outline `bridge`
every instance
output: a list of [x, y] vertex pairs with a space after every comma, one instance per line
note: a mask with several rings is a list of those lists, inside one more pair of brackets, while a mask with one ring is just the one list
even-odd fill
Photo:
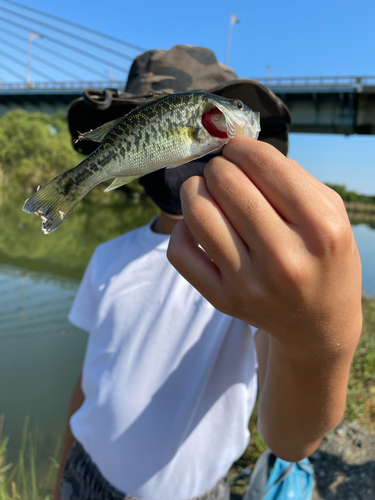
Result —
[[[375, 134], [375, 76], [331, 76], [317, 76], [315, 77], [289, 77], [259, 78], [258, 80], [269, 88], [285, 102], [292, 114], [292, 132], [303, 133], [325, 133], [349, 135], [354, 134]], [[38, 111], [52, 114], [59, 110], [66, 111], [69, 104], [76, 98], [81, 96], [85, 87], [100, 90], [107, 88], [116, 88], [121, 92], [125, 86], [125, 81], [78, 81], [56, 82], [41, 81], [33, 83], [27, 85], [23, 82], [0, 84], [0, 116], [13, 109], [21, 108], [31, 112]]]
[[[70, 102], [82, 95], [84, 89], [89, 88], [101, 90], [109, 87], [123, 91], [130, 63], [144, 48], [89, 28], [21, 4], [13, 0], [2, 0], [0, 6], [0, 116], [13, 109], [20, 108], [30, 111], [39, 111], [52, 114], [60, 110], [66, 111]], [[283, 77], [257, 78], [260, 82], [269, 88], [285, 102], [292, 114], [292, 132], [305, 133], [360, 134], [375, 134], [375, 76], [310, 76], [304, 77]], [[69, 77], [68, 81], [61, 81], [62, 75]]]

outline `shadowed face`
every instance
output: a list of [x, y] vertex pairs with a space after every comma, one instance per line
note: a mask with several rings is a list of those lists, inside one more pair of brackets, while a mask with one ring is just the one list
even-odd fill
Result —
[[183, 183], [189, 178], [193, 176], [203, 176], [203, 169], [210, 159], [221, 154], [220, 153], [211, 154], [175, 168], [164, 168], [156, 171], [144, 176], [140, 179], [140, 184], [144, 186], [146, 192], [159, 208], [166, 213], [174, 215], [182, 215], [182, 211], [180, 199], [180, 189]]

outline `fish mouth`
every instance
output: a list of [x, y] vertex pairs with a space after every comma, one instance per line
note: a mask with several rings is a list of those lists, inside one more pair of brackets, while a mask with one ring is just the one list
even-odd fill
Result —
[[219, 102], [210, 102], [211, 106], [207, 107], [202, 117], [202, 121], [203, 125], [212, 137], [222, 139], [231, 139], [238, 134], [251, 137], [257, 139], [260, 129], [260, 115], [258, 112], [254, 112], [249, 108], [245, 111], [229, 110], [227, 106]]
[[229, 137], [228, 132], [227, 119], [223, 112], [218, 109], [215, 107], [203, 114], [202, 121], [203, 125], [211, 136], [219, 138], [223, 138], [225, 139]]
[[247, 108], [245, 112], [239, 112], [228, 110], [227, 106], [217, 102], [212, 102], [205, 110], [202, 116], [202, 124], [210, 135], [215, 138], [222, 139], [231, 139], [238, 134], [250, 137], [257, 139], [260, 131], [260, 113]]

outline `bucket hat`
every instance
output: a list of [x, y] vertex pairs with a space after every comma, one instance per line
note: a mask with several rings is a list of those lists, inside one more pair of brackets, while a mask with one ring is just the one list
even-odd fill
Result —
[[288, 134], [291, 123], [290, 112], [284, 103], [272, 92], [259, 82], [253, 79], [239, 79], [232, 69], [218, 62], [214, 52], [207, 48], [188, 45], [175, 45], [169, 50], [150, 50], [136, 57], [131, 66], [124, 92], [109, 88], [102, 91], [86, 89], [81, 97], [77, 99], [70, 105], [68, 113], [68, 122], [75, 149], [86, 154], [90, 153], [98, 146], [91, 141], [82, 140], [74, 144], [74, 140], [78, 138], [79, 132], [86, 132], [116, 118], [126, 115], [152, 94], [161, 91], [173, 93], [200, 90], [226, 97], [241, 100], [254, 111], [260, 112], [261, 131], [258, 139], [271, 144], [286, 155], [288, 150]]

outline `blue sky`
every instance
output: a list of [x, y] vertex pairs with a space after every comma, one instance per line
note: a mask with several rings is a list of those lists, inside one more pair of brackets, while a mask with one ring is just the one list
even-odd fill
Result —
[[[21, 0], [22, 4], [60, 17], [122, 39], [147, 49], [156, 48], [167, 49], [177, 43], [182, 43], [205, 46], [214, 50], [219, 60], [224, 63], [230, 12], [234, 13], [241, 21], [233, 27], [230, 64], [241, 78], [267, 76], [267, 64], [271, 67], [274, 76], [333, 75], [375, 75], [374, 55], [375, 51], [375, 2], [368, 0], [351, 1], [319, 0], [312, 2], [291, 1], [283, 2], [272, 0], [260, 2], [237, 0], [226, 2], [222, 0], [154, 1], [147, 0], [139, 1], [112, 0], [106, 3], [93, 0], [65, 0], [61, 3], [44, 0]], [[290, 155], [320, 180], [345, 184], [350, 188], [368, 194], [375, 194], [375, 136], [351, 136], [292, 134], [290, 140]], [[9, 8], [23, 14], [35, 16], [47, 23], [55, 23], [1, 0], [0, 7]], [[54, 69], [38, 66], [34, 60], [33, 65], [54, 76]], [[126, 73], [118, 70], [115, 75], [117, 79], [126, 79]], [[137, 55], [137, 51], [124, 49], [130, 58]], [[97, 69], [107, 72], [104, 64], [97, 63]], [[4, 13], [7, 17], [26, 24], [26, 22]], [[16, 31], [25, 38], [25, 48], [27, 43], [27, 33]], [[14, 65], [14, 69], [21, 73], [26, 70]], [[129, 66], [129, 62], [121, 62], [125, 71]], [[117, 50], [124, 50], [116, 44], [109, 44]], [[4, 78], [0, 67], [0, 77], [11, 82], [11, 77]], [[1, 47], [0, 40], [0, 49], [11, 53], [11, 49]], [[0, 34], [2, 27], [11, 28], [0, 22]], [[38, 39], [39, 44], [47, 42]], [[5, 62], [0, 54], [0, 62]], [[39, 78], [33, 74], [34, 81]], [[93, 36], [92, 40], [101, 41]], [[96, 55], [101, 55], [99, 48]]]

